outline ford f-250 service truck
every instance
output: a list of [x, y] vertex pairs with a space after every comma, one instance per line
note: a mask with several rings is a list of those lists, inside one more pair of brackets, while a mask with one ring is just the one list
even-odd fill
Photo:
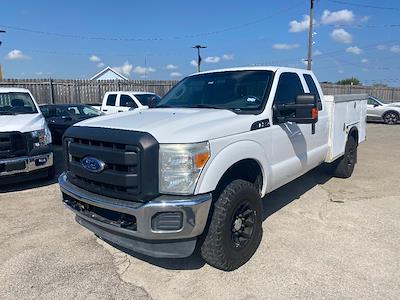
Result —
[[186, 257], [192, 254], [197, 244], [203, 258], [211, 265], [223, 270], [233, 270], [245, 263], [254, 253], [261, 242], [263, 213], [261, 197], [323, 163], [329, 163], [334, 175], [345, 178], [350, 177], [357, 159], [357, 145], [366, 138], [366, 107], [367, 95], [324, 96], [319, 83], [312, 72], [298, 69], [275, 67], [247, 67], [198, 73], [183, 79], [161, 100], [157, 108], [101, 117], [76, 124], [64, 134], [65, 172], [59, 178], [64, 204], [75, 213], [77, 221], [103, 239], [128, 249], [153, 257]]
[[41, 113], [37, 104], [32, 95], [27, 89], [15, 88], [0, 88], [0, 185], [9, 184], [24, 180], [28, 180], [43, 177], [54, 177], [53, 154], [51, 147], [51, 134], [47, 126], [45, 119]]

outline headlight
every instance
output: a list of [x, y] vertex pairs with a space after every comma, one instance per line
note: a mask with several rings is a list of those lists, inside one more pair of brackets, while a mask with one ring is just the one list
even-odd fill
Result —
[[50, 131], [48, 127], [46, 126], [45, 125], [45, 129], [33, 131], [32, 130], [31, 135], [33, 139], [33, 147], [36, 148], [44, 146], [52, 143], [52, 139]]
[[208, 142], [202, 142], [204, 143], [190, 144], [160, 144], [159, 165], [159, 185], [160, 193], [186, 195], [193, 194], [197, 181], [202, 170], [210, 156], [210, 151]]

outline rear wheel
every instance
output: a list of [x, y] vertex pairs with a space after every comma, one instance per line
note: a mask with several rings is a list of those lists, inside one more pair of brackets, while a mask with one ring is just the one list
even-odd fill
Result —
[[384, 123], [390, 125], [394, 125], [398, 123], [399, 119], [399, 114], [395, 112], [386, 112], [383, 117]]
[[201, 254], [207, 263], [219, 269], [226, 271], [231, 271], [237, 269], [249, 260], [258, 248], [262, 237], [262, 205], [258, 189], [252, 183], [242, 180], [234, 180], [225, 188], [218, 198], [214, 205], [214, 210], [209, 228], [204, 241], [201, 247]]
[[334, 162], [332, 164], [333, 172], [333, 176], [341, 178], [348, 178], [352, 175], [357, 159], [357, 143], [354, 137], [353, 136], [349, 136], [345, 148], [345, 152], [343, 156]]

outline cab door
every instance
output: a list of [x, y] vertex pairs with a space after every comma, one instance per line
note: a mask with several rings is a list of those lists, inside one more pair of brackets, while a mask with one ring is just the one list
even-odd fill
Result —
[[138, 108], [138, 107], [135, 101], [130, 95], [126, 94], [120, 94], [120, 96], [118, 100], [118, 107], [117, 112], [123, 112], [131, 110]]
[[276, 109], [277, 105], [286, 104], [294, 104], [297, 96], [309, 92], [304, 80], [296, 72], [284, 72], [279, 75], [277, 87], [272, 107], [272, 147], [271, 164], [272, 180], [271, 187], [276, 188], [287, 183], [308, 171], [315, 166], [317, 160], [323, 159], [323, 153], [317, 157], [313, 156], [313, 151], [318, 147], [319, 143], [320, 135], [312, 134], [312, 126], [309, 124], [298, 124], [294, 122], [285, 121], [281, 121], [279, 117], [288, 117], [290, 115], [280, 115], [280, 111]]
[[108, 93], [105, 95], [105, 99], [103, 101], [101, 111], [107, 114], [110, 114], [117, 113], [118, 109], [116, 105], [117, 105], [117, 94], [115, 93]]

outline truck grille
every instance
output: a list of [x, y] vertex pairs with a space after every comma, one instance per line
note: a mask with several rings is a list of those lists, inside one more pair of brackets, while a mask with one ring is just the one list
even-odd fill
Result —
[[22, 133], [16, 132], [7, 132], [3, 133], [0, 133], [0, 159], [9, 158], [26, 155], [28, 151], [28, 147], [26, 138]]
[[[103, 128], [71, 127], [64, 136], [64, 141], [67, 175], [69, 181], [79, 187], [91, 192], [102, 195], [125, 200], [136, 201], [147, 201], [158, 195], [158, 142], [150, 135], [145, 133]], [[86, 169], [82, 164], [82, 159], [89, 156], [104, 162], [104, 170], [98, 173], [94, 173]]]

